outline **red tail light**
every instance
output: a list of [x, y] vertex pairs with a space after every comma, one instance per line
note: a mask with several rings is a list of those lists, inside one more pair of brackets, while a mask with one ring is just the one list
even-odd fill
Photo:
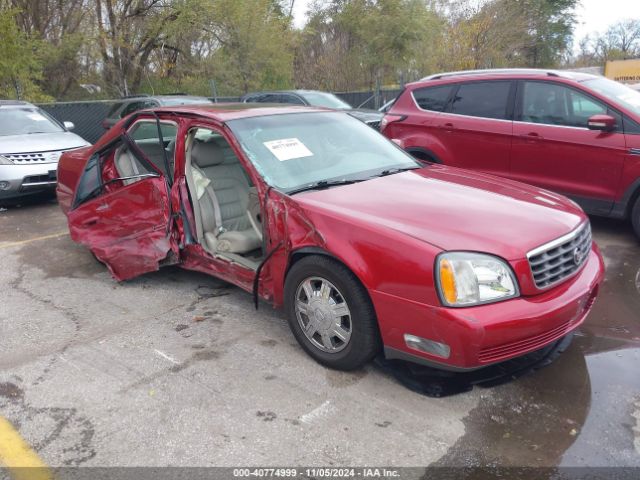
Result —
[[381, 133], [390, 123], [398, 122], [402, 121], [408, 117], [406, 115], [390, 114], [386, 114], [382, 119], [380, 125], [380, 129]]

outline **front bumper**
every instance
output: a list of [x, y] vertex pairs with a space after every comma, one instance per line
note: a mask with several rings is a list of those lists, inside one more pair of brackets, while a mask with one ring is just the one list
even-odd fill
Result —
[[[577, 328], [585, 319], [593, 304], [604, 275], [604, 265], [598, 247], [594, 244], [588, 258], [580, 272], [569, 280], [541, 294], [491, 304], [465, 308], [450, 308], [422, 304], [379, 292], [370, 292], [378, 317], [387, 359], [398, 358], [450, 370], [472, 370], [520, 356], [548, 345]], [[404, 337], [405, 333], [411, 335], [448, 345], [450, 349], [449, 357], [445, 358], [408, 347]]]
[[57, 162], [52, 163], [37, 163], [25, 165], [21, 164], [7, 165], [0, 165], [0, 185], [6, 188], [0, 188], [0, 199], [5, 199], [18, 197], [44, 191], [54, 191], [57, 179]]

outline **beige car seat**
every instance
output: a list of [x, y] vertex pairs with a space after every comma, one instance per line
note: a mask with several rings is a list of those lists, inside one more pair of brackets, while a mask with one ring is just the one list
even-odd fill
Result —
[[[115, 158], [115, 163], [116, 169], [120, 177], [129, 177], [143, 173], [143, 172], [137, 160], [129, 148], [122, 146], [116, 151]], [[123, 180], [123, 185], [128, 185], [141, 179], [135, 178], [133, 179]]]
[[241, 165], [230, 147], [222, 147], [213, 140], [205, 142], [195, 140], [191, 150], [191, 173], [200, 211], [203, 238], [201, 242], [205, 248], [211, 252], [217, 252], [241, 254], [250, 252], [259, 248], [262, 240], [252, 225], [248, 214], [250, 185]]

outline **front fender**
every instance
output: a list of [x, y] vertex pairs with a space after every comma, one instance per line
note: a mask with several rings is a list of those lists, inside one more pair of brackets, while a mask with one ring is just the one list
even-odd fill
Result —
[[436, 255], [442, 250], [434, 246], [400, 232], [353, 218], [346, 218], [330, 211], [304, 209], [291, 198], [281, 195], [278, 200], [269, 202], [270, 206], [268, 220], [270, 236], [269, 242], [275, 246], [278, 242], [274, 237], [282, 241], [282, 248], [273, 257], [263, 282], [264, 287], [269, 288], [273, 294], [272, 300], [275, 306], [282, 306], [285, 277], [295, 255], [312, 253], [329, 255], [347, 266], [368, 290], [381, 292], [422, 303], [437, 305], [438, 301], [434, 286], [433, 267]]

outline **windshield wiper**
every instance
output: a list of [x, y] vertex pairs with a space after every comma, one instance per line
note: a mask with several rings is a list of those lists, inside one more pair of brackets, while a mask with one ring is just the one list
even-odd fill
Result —
[[416, 166], [413, 166], [409, 167], [398, 167], [394, 168], [386, 169], [382, 171], [378, 174], [374, 175], [374, 177], [380, 177], [389, 175], [402, 172], [421, 168], [422, 167]]
[[298, 193], [306, 191], [315, 190], [319, 190], [329, 188], [335, 186], [347, 185], [352, 184], [366, 180], [362, 179], [349, 180], [343, 179], [345, 180], [323, 180], [286, 192], [288, 195], [292, 195]]

